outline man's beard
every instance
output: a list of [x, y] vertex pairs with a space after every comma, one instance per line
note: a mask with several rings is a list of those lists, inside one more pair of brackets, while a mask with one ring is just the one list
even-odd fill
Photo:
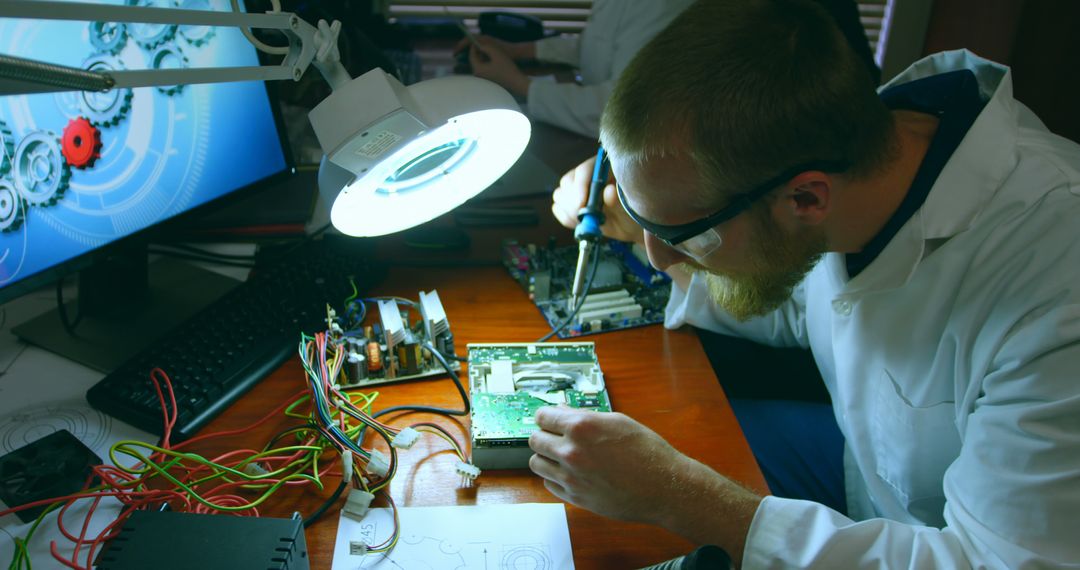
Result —
[[677, 265], [691, 275], [697, 274], [704, 278], [714, 302], [740, 321], [763, 315], [776, 309], [789, 299], [793, 290], [816, 264], [828, 247], [823, 232], [811, 230], [795, 235], [786, 234], [764, 210], [759, 214], [755, 211], [755, 232], [751, 239], [750, 268], [746, 271], [722, 273], [708, 268], [694, 261], [685, 262]]

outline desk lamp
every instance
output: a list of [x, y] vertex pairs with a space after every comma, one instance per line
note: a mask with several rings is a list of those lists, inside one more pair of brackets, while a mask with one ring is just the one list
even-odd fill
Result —
[[[278, 1], [273, 0], [273, 11], [263, 14], [240, 13], [237, 0], [232, 0], [233, 12], [49, 1], [5, 0], [0, 3], [0, 17], [115, 23], [238, 27], [260, 51], [285, 56], [279, 65], [198, 69], [172, 68], [166, 59], [153, 58], [153, 69], [93, 71], [49, 64], [0, 54], [0, 95], [78, 90], [103, 91], [118, 88], [260, 80], [299, 79], [310, 65], [315, 65], [332, 88], [332, 93], [308, 115], [324, 153], [319, 172], [319, 188], [325, 202], [331, 206], [331, 224], [341, 232], [353, 236], [377, 236], [396, 232], [424, 223], [456, 207], [492, 184], [518, 159], [530, 139], [531, 127], [510, 94], [494, 83], [474, 77], [458, 76], [428, 80], [407, 87], [378, 68], [353, 80], [341, 64], [337, 43], [341, 23], [311, 25], [293, 14], [281, 11]], [[250, 29], [277, 29], [288, 41], [288, 46], [268, 46], [252, 36]]]

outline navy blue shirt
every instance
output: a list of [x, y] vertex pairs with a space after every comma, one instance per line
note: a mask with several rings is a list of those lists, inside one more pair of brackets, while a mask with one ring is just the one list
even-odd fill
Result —
[[958, 70], [917, 80], [892, 87], [882, 91], [879, 96], [889, 109], [915, 111], [936, 116], [939, 120], [939, 125], [909, 189], [897, 210], [880, 231], [860, 252], [846, 255], [846, 265], [849, 278], [853, 278], [864, 269], [876, 258], [900, 229], [923, 205], [937, 178], [987, 102], [981, 96], [976, 78], [970, 70]]

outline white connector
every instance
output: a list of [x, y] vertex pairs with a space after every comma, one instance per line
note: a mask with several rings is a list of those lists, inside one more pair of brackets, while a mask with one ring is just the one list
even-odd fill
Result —
[[475, 481], [481, 474], [481, 470], [474, 465], [460, 461], [456, 461], [455, 468], [456, 472], [471, 481]]
[[401, 449], [409, 449], [414, 445], [421, 435], [420, 432], [410, 427], [406, 427], [399, 432], [390, 442], [392, 446]]
[[343, 474], [342, 478], [344, 482], [348, 483], [352, 479], [354, 471], [353, 460], [353, 453], [349, 450], [345, 450], [341, 452]]
[[355, 556], [363, 556], [367, 555], [370, 549], [369, 545], [364, 540], [351, 540], [349, 543], [349, 554]]
[[248, 475], [255, 478], [261, 478], [266, 476], [269, 472], [261, 465], [255, 462], [252, 462], [245, 465], [242, 469], [243, 472]]
[[359, 520], [364, 518], [368, 512], [375, 495], [358, 489], [350, 489], [346, 502], [342, 509], [345, 514], [350, 516]]
[[378, 450], [372, 450], [370, 458], [367, 464], [367, 472], [380, 478], [385, 477], [389, 471], [389, 461], [387, 457]]

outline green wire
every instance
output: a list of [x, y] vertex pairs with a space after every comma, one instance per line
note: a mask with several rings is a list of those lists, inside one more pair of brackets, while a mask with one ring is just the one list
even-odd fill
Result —
[[358, 289], [354, 280], [351, 277], [349, 280], [352, 290], [352, 295], [345, 299], [344, 304], [347, 307], [349, 303], [357, 298], [359, 294]]
[[[264, 503], [267, 499], [288, 482], [299, 479], [314, 481], [322, 490], [321, 482], [310, 476], [290, 476], [283, 478], [271, 486], [257, 498], [243, 506], [224, 506], [209, 502], [187, 485], [181, 482], [169, 473], [160, 469], [156, 464], [150, 463], [153, 468], [161, 476], [186, 493], [198, 502], [215, 510], [238, 512], [257, 507]], [[140, 455], [132, 452], [132, 456], [138, 457]], [[149, 458], [142, 458], [148, 462]]]
[[27, 570], [32, 570], [32, 565], [29, 552], [27, 545], [32, 538], [40, 524], [44, 521], [45, 517], [52, 512], [58, 509], [62, 504], [60, 501], [49, 505], [36, 519], [23, 538], [14, 538], [15, 550], [13, 557], [9, 565], [9, 570], [19, 570], [24, 567]]

